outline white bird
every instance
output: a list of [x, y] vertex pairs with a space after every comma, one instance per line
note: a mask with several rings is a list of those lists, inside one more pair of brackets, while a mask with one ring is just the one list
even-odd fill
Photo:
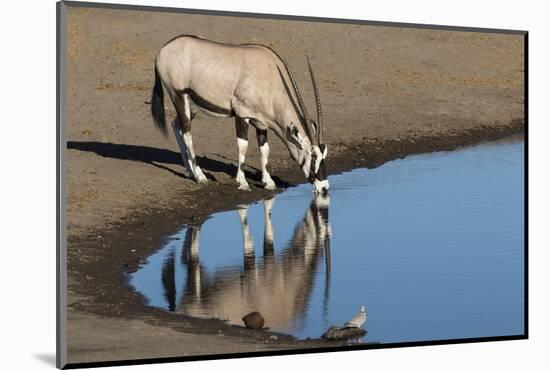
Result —
[[360, 312], [351, 319], [344, 324], [345, 327], [352, 327], [359, 328], [366, 322], [367, 316], [366, 311], [364, 306], [361, 306]]

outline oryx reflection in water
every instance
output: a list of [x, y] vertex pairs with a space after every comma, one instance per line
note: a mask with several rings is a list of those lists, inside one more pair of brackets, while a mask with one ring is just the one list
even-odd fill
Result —
[[[201, 225], [187, 227], [181, 253], [172, 250], [167, 256], [162, 267], [162, 282], [168, 310], [199, 317], [215, 317], [228, 320], [231, 324], [242, 324], [241, 317], [250, 311], [259, 310], [266, 319], [266, 326], [279, 331], [290, 331], [304, 317], [314, 286], [316, 273], [322, 272], [323, 262], [325, 275], [323, 314], [326, 315], [330, 282], [330, 246], [331, 230], [328, 217], [329, 201], [328, 195], [317, 194], [313, 199], [300, 222], [295, 227], [290, 240], [282, 250], [277, 252], [275, 248], [276, 229], [272, 223], [271, 215], [275, 198], [263, 200], [264, 218], [263, 255], [256, 257], [251, 228], [248, 222], [248, 206], [243, 206], [237, 211], [242, 231], [243, 251], [243, 259], [241, 268], [228, 268], [208, 269], [208, 261], [204, 261], [199, 257]], [[176, 271], [178, 263], [186, 273], [186, 281], [178, 281]]]

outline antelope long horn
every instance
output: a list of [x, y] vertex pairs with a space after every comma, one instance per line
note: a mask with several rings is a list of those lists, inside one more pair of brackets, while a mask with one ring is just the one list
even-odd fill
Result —
[[318, 140], [321, 144], [323, 140], [323, 135], [324, 127], [323, 123], [322, 108], [318, 88], [313, 70], [308, 56], [306, 54], [306, 58], [311, 79], [313, 87], [315, 98], [317, 109], [317, 122], [318, 128], [317, 126]]
[[302, 97], [297, 83], [290, 68], [290, 67], [286, 61], [283, 61], [288, 72], [289, 76], [297, 97], [300, 108], [302, 110], [304, 122], [304, 127], [307, 131], [308, 135], [311, 140], [316, 139], [312, 132], [314, 132], [310, 122], [308, 113]]

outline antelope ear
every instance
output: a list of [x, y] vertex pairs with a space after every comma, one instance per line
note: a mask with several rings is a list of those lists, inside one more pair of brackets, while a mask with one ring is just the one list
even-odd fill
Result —
[[327, 145], [325, 144], [321, 144], [320, 143], [319, 148], [322, 154], [322, 159], [325, 159], [327, 155]]
[[299, 133], [297, 128], [296, 127], [292, 121], [290, 125], [287, 129], [287, 138], [294, 143], [300, 148], [298, 149], [303, 149], [302, 144], [302, 140]]

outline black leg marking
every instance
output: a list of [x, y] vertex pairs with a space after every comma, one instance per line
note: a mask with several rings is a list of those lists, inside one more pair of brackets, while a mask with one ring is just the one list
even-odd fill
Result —
[[258, 142], [258, 146], [261, 147], [267, 142], [267, 130], [264, 130], [256, 129], [257, 140]]
[[236, 133], [237, 137], [244, 140], [248, 140], [248, 125], [245, 121], [245, 120], [239, 117], [236, 117], [235, 121], [236, 129]]

